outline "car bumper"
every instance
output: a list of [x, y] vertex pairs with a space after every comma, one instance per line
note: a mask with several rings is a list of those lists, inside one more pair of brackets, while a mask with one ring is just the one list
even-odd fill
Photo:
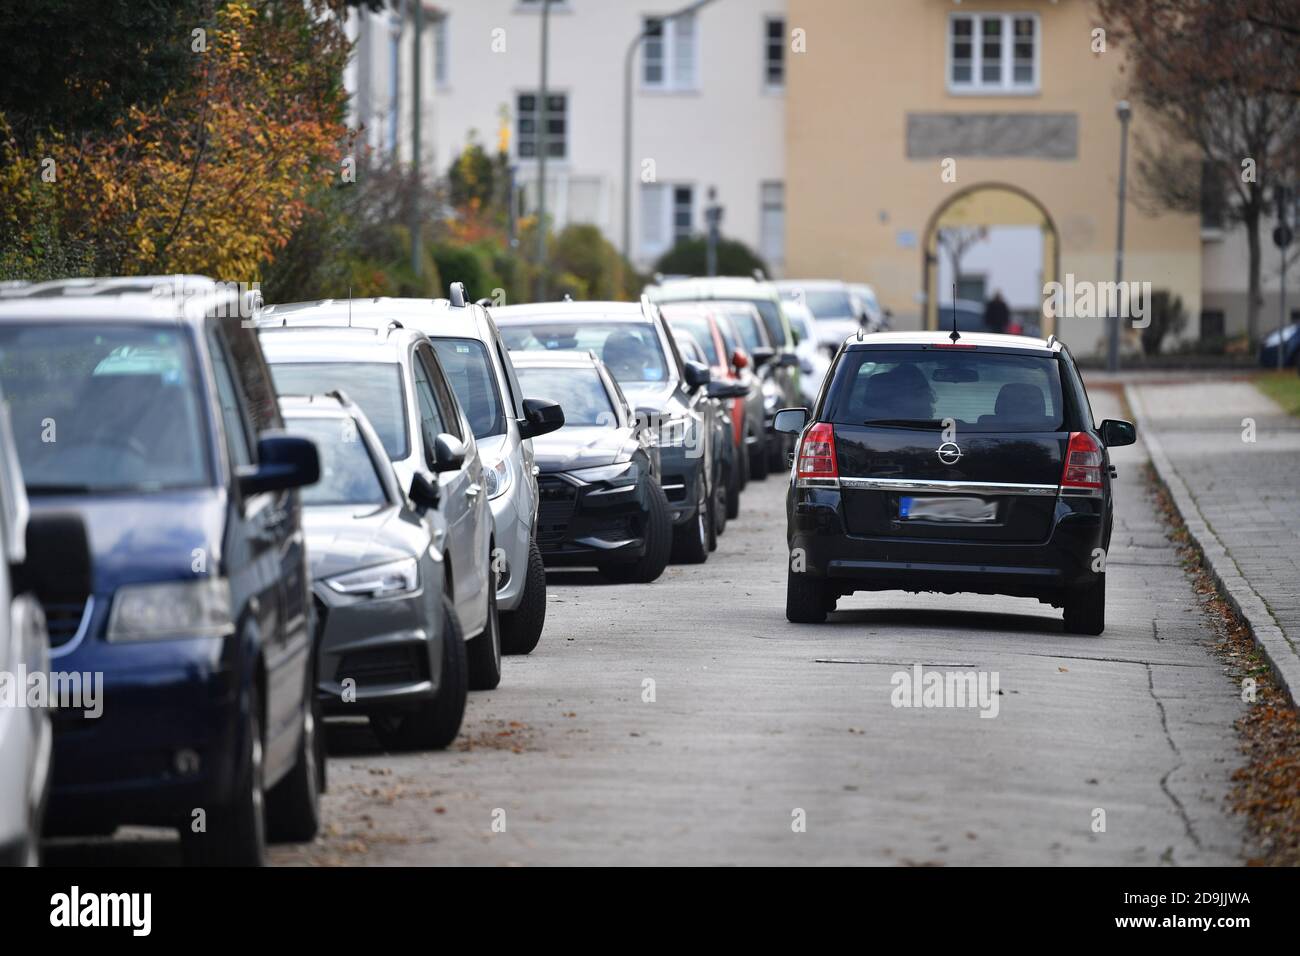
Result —
[[534, 529], [535, 499], [531, 485], [534, 478], [530, 475], [521, 480], [517, 476], [506, 492], [489, 501], [494, 521], [495, 546], [502, 551], [505, 561], [504, 573], [500, 574], [497, 595], [498, 608], [503, 611], [515, 610], [522, 599], [527, 572], [529, 551]]
[[698, 485], [701, 471], [705, 466], [705, 458], [697, 448], [675, 447], [660, 447], [661, 485], [668, 501], [672, 523], [679, 525], [695, 519], [699, 505]]
[[440, 616], [435, 616], [424, 590], [401, 598], [359, 599], [337, 594], [318, 580], [313, 587], [316, 612], [321, 632], [316, 694], [327, 715], [366, 714], [436, 697], [441, 681], [442, 642], [444, 638]]
[[241, 662], [237, 638], [233, 635], [147, 643], [110, 645], [100, 640], [89, 641], [54, 664], [58, 670], [102, 674], [102, 714], [94, 718], [81, 711], [54, 711], [53, 779], [47, 822], [56, 833], [66, 825], [173, 825], [184, 820], [195, 807], [213, 807], [227, 802], [234, 777], [237, 745], [246, 717], [241, 708]]
[[1065, 591], [1095, 582], [1099, 553], [1107, 544], [1102, 498], [1059, 496], [1050, 532], [1043, 542], [1010, 543], [949, 539], [853, 536], [846, 532], [838, 489], [793, 489], [788, 508], [788, 539], [792, 569], [831, 581], [842, 594], [860, 590], [896, 590], [950, 593], [967, 592], [1032, 597], [1056, 603]]
[[612, 487], [604, 483], [585, 484], [563, 473], [543, 473], [539, 478], [539, 500], [538, 545], [547, 566], [593, 565], [637, 560], [645, 553], [645, 534], [650, 504], [650, 475], [645, 475], [636, 484], [623, 487]]

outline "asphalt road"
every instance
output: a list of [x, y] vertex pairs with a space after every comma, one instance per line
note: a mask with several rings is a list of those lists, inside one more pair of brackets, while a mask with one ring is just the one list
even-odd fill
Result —
[[[472, 695], [459, 748], [443, 754], [382, 754], [363, 725], [332, 727], [327, 835], [309, 848], [278, 848], [275, 861], [350, 864], [1005, 864], [1230, 864], [1240, 862], [1245, 830], [1224, 808], [1231, 770], [1241, 762], [1232, 725], [1244, 706], [1209, 648], [1211, 638], [1141, 479], [1141, 445], [1114, 454], [1120, 473], [1117, 526], [1108, 565], [1108, 628], [1100, 639], [1063, 634], [1059, 612], [1033, 601], [1000, 597], [885, 594], [853, 596], [824, 626], [795, 626], [784, 621], [783, 479], [750, 486], [717, 551], [703, 567], [673, 567], [653, 586], [610, 586], [581, 571], [551, 575], [547, 630], [533, 656], [508, 659], [500, 689]], [[998, 672], [998, 716], [984, 719], [977, 708], [894, 708], [891, 676], [918, 663], [928, 669]], [[1092, 396], [1098, 417], [1121, 417], [1114, 398], [1100, 390]], [[1105, 810], [1105, 832], [1095, 832], [1096, 809]], [[654, 681], [654, 702], [644, 700], [647, 679]], [[806, 828], [795, 833], [796, 810], [802, 810]]]
[[[826, 626], [795, 626], [784, 621], [783, 478], [751, 485], [718, 550], [703, 567], [673, 567], [652, 586], [614, 586], [581, 571], [551, 575], [547, 630], [532, 656], [507, 659], [499, 690], [471, 695], [461, 739], [449, 752], [395, 755], [382, 752], [363, 722], [330, 726], [330, 790], [324, 801], [326, 831], [312, 846], [275, 848], [271, 859], [280, 864], [1148, 864], [1233, 864], [1243, 860], [1244, 827], [1224, 809], [1232, 769], [1241, 763], [1233, 723], [1244, 707], [1210, 648], [1211, 637], [1141, 479], [1142, 445], [1116, 451], [1118, 519], [1108, 566], [1108, 629], [1098, 638], [1062, 634], [1059, 611], [1024, 599], [886, 593], [845, 598]], [[937, 671], [973, 670], [998, 674], [997, 716], [981, 718], [979, 708], [895, 708], [892, 677], [916, 664]], [[50, 863], [175, 863], [174, 841], [138, 833], [109, 842], [62, 844], [49, 850]], [[1098, 417], [1121, 415], [1110, 393], [1092, 394]]]

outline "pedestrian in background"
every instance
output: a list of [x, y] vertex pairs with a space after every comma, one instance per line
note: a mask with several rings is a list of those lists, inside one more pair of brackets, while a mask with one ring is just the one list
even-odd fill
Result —
[[1001, 295], [1000, 291], [996, 291], [986, 305], [984, 316], [984, 324], [987, 331], [999, 334], [1005, 333], [1010, 317], [1009, 307]]

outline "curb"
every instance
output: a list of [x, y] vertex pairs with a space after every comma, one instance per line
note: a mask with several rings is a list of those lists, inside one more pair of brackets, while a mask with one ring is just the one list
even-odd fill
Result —
[[1159, 479], [1168, 491], [1187, 529], [1192, 542], [1202, 556], [1205, 567], [1220, 593], [1245, 624], [1255, 644], [1262, 651], [1279, 683], [1293, 705], [1300, 705], [1300, 654], [1273, 618], [1265, 603], [1241, 573], [1230, 553], [1203, 517], [1192, 494], [1166, 454], [1154, 429], [1148, 430], [1141, 424], [1147, 411], [1134, 386], [1125, 385], [1125, 396], [1140, 429], [1140, 435]]

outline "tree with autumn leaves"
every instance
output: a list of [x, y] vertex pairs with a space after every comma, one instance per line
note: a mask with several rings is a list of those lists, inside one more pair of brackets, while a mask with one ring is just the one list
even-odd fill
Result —
[[[232, 0], [193, 4], [192, 17], [172, 20], [173, 32], [152, 43], [185, 44], [186, 56], [175, 63], [171, 86], [131, 103], [87, 130], [24, 122], [17, 127], [0, 113], [0, 266], [9, 278], [79, 269], [83, 274], [204, 273], [228, 280], [254, 281], [303, 222], [313, 192], [339, 179], [346, 138], [342, 74], [350, 49], [343, 27], [346, 4], [340, 0]], [[66, 84], [80, 84], [85, 78], [69, 74]], [[45, 258], [58, 258], [53, 270]]]
[[1198, 213], [1208, 203], [1224, 215], [1227, 224], [1240, 223], [1246, 234], [1249, 252], [1248, 338], [1258, 340], [1263, 246], [1261, 229], [1277, 184], [1298, 185], [1300, 137], [1300, 4], [1293, 0], [1098, 0], [1101, 27], [1126, 50], [1131, 95], [1155, 121], [1153, 138], [1137, 140], [1138, 198], [1158, 207]]

